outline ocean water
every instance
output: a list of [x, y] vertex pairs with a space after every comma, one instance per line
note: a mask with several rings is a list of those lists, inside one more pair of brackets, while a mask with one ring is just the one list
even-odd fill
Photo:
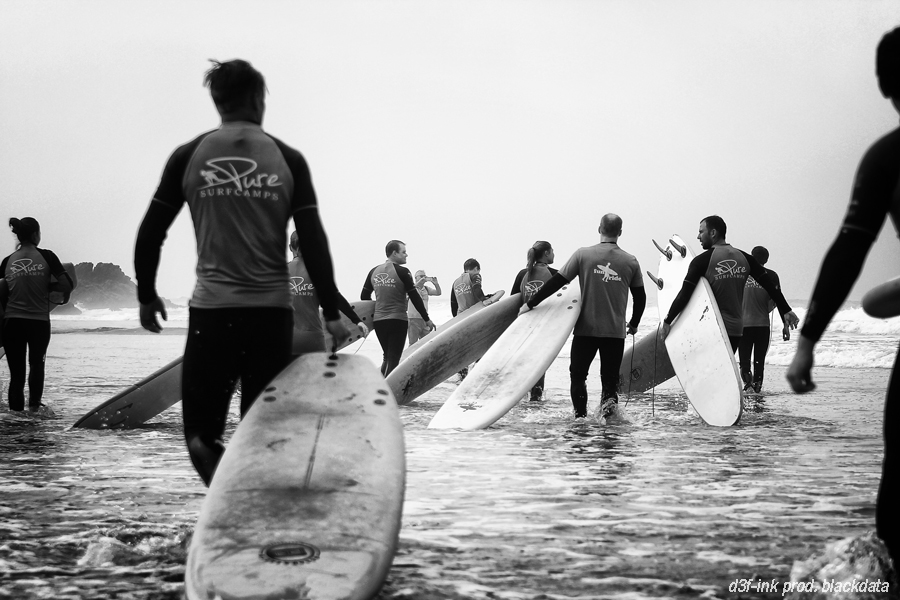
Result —
[[[407, 451], [407, 486], [399, 548], [380, 599], [504, 599], [781, 598], [793, 569], [847, 538], [863, 536], [874, 528], [874, 501], [880, 472], [882, 402], [900, 331], [900, 319], [878, 322], [852, 307], [841, 311], [820, 345], [815, 374], [819, 390], [806, 396], [791, 395], [783, 376], [796, 342], [782, 342], [776, 322], [763, 399], [749, 402], [740, 424], [729, 429], [704, 426], [673, 379], [650, 393], [621, 398], [622, 419], [614, 423], [573, 422], [568, 394], [568, 345], [547, 373], [547, 398], [543, 404], [522, 403], [489, 429], [475, 432], [429, 431], [426, 424], [457, 385], [450, 379], [402, 410]], [[56, 416], [27, 418], [0, 410], [0, 599], [174, 599], [182, 597], [185, 551], [205, 490], [192, 469], [182, 442], [179, 404], [137, 430], [77, 431], [68, 426], [87, 411], [182, 353], [187, 311], [175, 309], [162, 336], [140, 331], [135, 311], [88, 311], [81, 316], [54, 317], [45, 398]], [[344, 350], [381, 362], [375, 335]], [[431, 309], [438, 324], [450, 317], [447, 303], [432, 299]], [[638, 337], [652, 333], [659, 322], [649, 307]], [[600, 391], [598, 364], [588, 381], [590, 391]], [[8, 371], [2, 360], [0, 378], [5, 392]], [[233, 410], [229, 432], [238, 424]]]

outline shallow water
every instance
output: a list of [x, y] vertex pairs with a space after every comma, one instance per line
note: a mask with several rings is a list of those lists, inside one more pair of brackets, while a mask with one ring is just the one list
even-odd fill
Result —
[[[522, 403], [491, 428], [477, 432], [430, 431], [426, 425], [455, 385], [448, 381], [401, 411], [406, 433], [408, 478], [399, 550], [381, 599], [733, 598], [728, 585], [740, 578], [787, 580], [793, 563], [823, 550], [826, 543], [872, 529], [881, 455], [881, 414], [888, 369], [820, 368], [816, 373], [820, 391], [807, 397], [788, 394], [782, 366], [769, 366], [765, 398], [748, 405], [739, 426], [719, 429], [703, 425], [673, 381], [653, 393], [621, 400], [623, 419], [613, 424], [572, 421], [568, 393], [568, 348], [547, 372], [548, 400], [540, 406]], [[181, 354], [184, 337], [172, 330], [171, 335], [84, 333], [55, 334], [49, 350], [46, 400], [56, 412], [56, 418], [35, 419], [0, 413], [0, 598], [94, 598], [173, 599], [181, 597], [186, 544], [205, 492], [182, 446], [179, 404], [140, 429], [124, 431], [68, 430], [68, 426], [89, 409]], [[380, 363], [375, 337], [354, 350]], [[597, 364], [588, 380], [590, 390], [600, 390]], [[777, 597], [782, 594], [749, 594], [740, 597]], [[4, 361], [0, 380], [7, 380]]]

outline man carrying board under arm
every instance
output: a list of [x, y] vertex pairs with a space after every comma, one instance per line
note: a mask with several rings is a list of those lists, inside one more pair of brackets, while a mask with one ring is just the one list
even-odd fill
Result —
[[[599, 229], [601, 243], [594, 246], [580, 248], [566, 263], [520, 310], [522, 314], [534, 308], [576, 277], [580, 279], [582, 294], [582, 309], [575, 326], [570, 355], [570, 391], [576, 419], [586, 417], [588, 396], [586, 382], [590, 367], [595, 355], [600, 354], [602, 391], [599, 416], [605, 418], [615, 412], [618, 400], [617, 388], [626, 335], [636, 332], [646, 304], [646, 297], [640, 266], [636, 258], [618, 247], [617, 241], [622, 232], [622, 218], [611, 213], [602, 217]], [[633, 299], [632, 317], [626, 327], [626, 310], [629, 290]]]
[[140, 226], [134, 251], [141, 325], [152, 333], [162, 331], [156, 315], [167, 317], [164, 303], [157, 295], [155, 284], [161, 248], [169, 227], [185, 203], [189, 206], [197, 240], [197, 283], [190, 302], [188, 333], [184, 355], [182, 381], [184, 433], [190, 457], [201, 478], [208, 486], [224, 449], [222, 441], [230, 400], [238, 378], [242, 383], [241, 416], [247, 412], [258, 394], [290, 361], [293, 321], [287, 264], [284, 259], [288, 222], [292, 219], [299, 235], [300, 249], [318, 292], [328, 330], [339, 344], [350, 335], [339, 319], [332, 263], [306, 161], [300, 153], [262, 130], [266, 89], [263, 76], [244, 60], [215, 62], [204, 78], [222, 122], [220, 128], [203, 134], [175, 150], [164, 169], [160, 183]]
[[725, 241], [727, 226], [721, 217], [713, 215], [701, 221], [697, 238], [705, 252], [692, 259], [680, 291], [674, 300], [662, 325], [661, 338], [666, 339], [674, 320], [686, 306], [701, 277], [705, 277], [709, 283], [725, 325], [733, 352], [737, 350], [743, 330], [743, 298], [746, 279], [751, 276], [756, 280], [775, 302], [786, 327], [795, 328], [799, 320], [763, 267], [750, 255], [733, 247]]

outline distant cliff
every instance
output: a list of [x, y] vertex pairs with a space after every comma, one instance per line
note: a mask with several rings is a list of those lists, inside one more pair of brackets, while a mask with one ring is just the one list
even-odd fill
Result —
[[[138, 308], [136, 285], [123, 271], [120, 266], [110, 263], [96, 263], [84, 262], [75, 265], [75, 274], [77, 278], [77, 287], [72, 293], [68, 304], [56, 308], [53, 312], [60, 314], [79, 313], [76, 304], [83, 309], [111, 309]], [[163, 299], [169, 308], [174, 306], [170, 301]]]

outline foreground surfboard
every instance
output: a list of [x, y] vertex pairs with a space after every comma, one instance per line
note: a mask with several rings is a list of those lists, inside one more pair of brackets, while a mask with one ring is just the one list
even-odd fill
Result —
[[[701, 278], [685, 308], [675, 321], [665, 342], [670, 360], [680, 383], [691, 404], [706, 423], [717, 426], [731, 426], [738, 422], [742, 413], [741, 380], [725, 327], [711, 289], [705, 278]], [[661, 322], [665, 318], [672, 303], [680, 290], [693, 254], [687, 244], [677, 236], [673, 236], [660, 259], [657, 279], [659, 316]]]
[[240, 422], [218, 466], [202, 506], [189, 550], [185, 574], [185, 595], [190, 600], [226, 599], [231, 600], [270, 599], [365, 600], [374, 597], [382, 586], [396, 549], [405, 487], [404, 433], [397, 406], [377, 368], [367, 358], [344, 354], [311, 353], [298, 358], [273, 381]]
[[[181, 400], [181, 381], [183, 357], [179, 357], [140, 381], [128, 387], [84, 415], [72, 427], [92, 429], [109, 429], [137, 427], [163, 412]], [[374, 314], [374, 301], [362, 301], [351, 304], [358, 316], [371, 330], [372, 318]], [[343, 313], [340, 318], [352, 335], [339, 349], [343, 348], [363, 337], [359, 330]], [[332, 344], [332, 338], [326, 333], [326, 344]]]
[[472, 316], [482, 309], [495, 303], [502, 299], [505, 293], [505, 290], [500, 290], [491, 295], [491, 297], [470, 307], [466, 311], [459, 313], [454, 317], [437, 327], [435, 332], [430, 332], [405, 349], [401, 356], [401, 361], [423, 346], [427, 342], [426, 338], [430, 338], [436, 332], [442, 332], [451, 327], [453, 327], [467, 318]]
[[555, 359], [575, 325], [581, 310], [580, 286], [570, 283], [532, 310], [518, 317], [505, 331], [470, 371], [466, 378], [445, 402], [429, 424], [429, 429], [448, 429], [476, 430], [489, 426], [506, 414], [536, 383]]
[[867, 314], [873, 317], [883, 319], [900, 316], [900, 277], [897, 277], [875, 287], [868, 291], [864, 296], [862, 300], [862, 307]]
[[513, 295], [488, 306], [448, 327], [441, 328], [416, 344], [416, 349], [405, 358], [386, 378], [398, 404], [405, 405], [450, 377], [482, 356], [516, 318], [521, 302], [521, 296]]
[[635, 343], [626, 345], [620, 369], [618, 394], [642, 393], [675, 377], [675, 371], [669, 358], [667, 349], [664, 341], [660, 339], [661, 328], [657, 327], [656, 331], [645, 336]]

